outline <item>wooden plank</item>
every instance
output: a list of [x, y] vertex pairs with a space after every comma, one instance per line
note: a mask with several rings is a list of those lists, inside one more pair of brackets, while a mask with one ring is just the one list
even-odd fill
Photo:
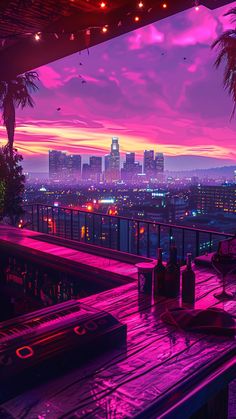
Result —
[[[221, 362], [229, 354], [236, 354], [236, 340], [225, 337], [208, 336], [198, 333], [185, 333], [163, 323], [160, 318], [161, 313], [168, 307], [181, 305], [179, 299], [171, 301], [164, 298], [152, 299], [138, 296], [137, 285], [132, 283], [85, 299], [86, 303], [109, 311], [127, 324], [128, 332], [127, 347], [102, 356], [90, 361], [88, 365], [70, 372], [65, 376], [47, 383], [4, 404], [4, 408], [17, 417], [24, 414], [26, 419], [45, 414], [46, 408], [50, 418], [78, 417], [98, 418], [105, 417], [124, 418], [142, 414], [142, 412], [170, 391], [172, 395], [174, 390], [183, 380], [189, 380], [201, 370], [208, 367], [209, 363]], [[197, 269], [197, 301], [196, 306], [202, 305], [207, 306], [211, 305], [222, 306], [212, 295], [215, 290], [219, 290], [220, 284], [213, 272], [205, 269]], [[224, 304], [226, 310], [236, 315], [236, 301], [231, 301]], [[28, 400], [31, 400], [32, 406], [28, 412], [29, 407]], [[236, 280], [232, 277], [230, 282]]]
[[51, 263], [50, 267], [53, 268], [53, 262], [56, 269], [60, 266], [62, 270], [63, 265], [68, 270], [75, 270], [76, 274], [80, 269], [91, 275], [92, 273], [106, 276], [111, 281], [116, 281], [117, 285], [131, 281], [135, 278], [137, 278], [137, 270], [134, 265], [113, 259], [100, 256], [80, 251], [38, 240], [32, 239], [39, 233], [0, 226], [0, 245], [4, 246], [4, 250], [8, 249], [14, 252], [20, 251], [25, 255], [30, 255], [31, 257], [35, 257], [44, 264], [48, 261]]

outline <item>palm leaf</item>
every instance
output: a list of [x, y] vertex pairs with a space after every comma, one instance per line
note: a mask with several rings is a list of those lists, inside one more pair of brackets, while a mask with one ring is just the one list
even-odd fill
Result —
[[[220, 67], [222, 64], [225, 66], [223, 78], [223, 85], [226, 91], [227, 91], [233, 102], [233, 108], [231, 118], [232, 119], [235, 113], [236, 109], [236, 29], [232, 29], [226, 31], [213, 42], [211, 46], [212, 49], [217, 48], [217, 56], [214, 64], [216, 68]], [[236, 15], [236, 8], [228, 12], [227, 15], [232, 14]]]

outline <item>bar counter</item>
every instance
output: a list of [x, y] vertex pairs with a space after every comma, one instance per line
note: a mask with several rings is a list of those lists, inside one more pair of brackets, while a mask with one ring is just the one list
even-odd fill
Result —
[[[81, 300], [86, 304], [110, 312], [128, 327], [127, 345], [94, 358], [82, 366], [56, 379], [55, 378], [4, 403], [2, 409], [13, 417], [26, 419], [43, 418], [115, 418], [119, 419], [132, 417], [149, 418], [166, 418], [185, 419], [194, 414], [194, 418], [200, 418], [210, 401], [214, 400], [210, 408], [216, 410], [218, 419], [225, 417], [225, 412], [221, 414], [227, 403], [227, 393], [228, 383], [236, 377], [236, 338], [184, 332], [162, 322], [160, 315], [168, 308], [181, 306], [181, 301], [177, 299], [156, 298], [139, 295], [136, 282], [127, 284]], [[236, 301], [219, 302], [213, 295], [221, 285], [213, 270], [205, 268], [195, 268], [197, 282], [195, 308], [206, 308], [212, 306], [222, 308], [236, 316]], [[235, 274], [228, 280], [228, 290], [235, 291]]]

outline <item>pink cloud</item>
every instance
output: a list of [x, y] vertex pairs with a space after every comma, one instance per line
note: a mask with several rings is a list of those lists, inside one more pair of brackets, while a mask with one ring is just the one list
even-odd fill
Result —
[[164, 34], [159, 31], [154, 25], [150, 25], [146, 27], [144, 27], [133, 32], [133, 34], [129, 36], [128, 41], [130, 51], [131, 50], [135, 50], [143, 48], [147, 45], [158, 44], [163, 42], [164, 40]]
[[143, 74], [141, 73], [129, 71], [125, 71], [127, 72], [123, 72], [123, 76], [127, 79], [131, 81], [136, 84], [143, 85], [147, 84], [146, 83], [145, 80], [142, 79]]
[[56, 88], [62, 85], [61, 75], [55, 71], [52, 67], [48, 66], [43, 66], [45, 67], [42, 67], [37, 70], [41, 81], [43, 85], [47, 88], [51, 89]]

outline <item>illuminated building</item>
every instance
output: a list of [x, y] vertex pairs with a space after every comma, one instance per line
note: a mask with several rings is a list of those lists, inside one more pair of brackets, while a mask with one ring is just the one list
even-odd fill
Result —
[[100, 182], [102, 173], [102, 158], [97, 156], [93, 156], [89, 158], [90, 166], [90, 179], [96, 182]]
[[69, 155], [67, 156], [66, 157], [66, 165], [67, 173], [66, 177], [70, 180], [74, 180], [77, 181], [81, 179], [81, 156], [79, 155]]
[[216, 213], [214, 212], [232, 213], [236, 214], [236, 185], [228, 184], [213, 186], [199, 185], [193, 189], [192, 200], [193, 198], [193, 204], [199, 214]]
[[82, 170], [82, 179], [83, 181], [87, 181], [90, 180], [90, 165], [87, 163], [83, 163]]
[[144, 153], [144, 162], [143, 166], [144, 172], [146, 175], [148, 179], [150, 179], [154, 177], [155, 169], [154, 152], [154, 150], [145, 150]]
[[65, 172], [66, 160], [66, 152], [59, 151], [55, 150], [50, 150], [49, 153], [49, 176], [51, 180], [58, 180], [63, 178], [63, 172]]
[[81, 155], [67, 155], [65, 151], [49, 150], [49, 175], [50, 179], [55, 181], [58, 180], [65, 180], [70, 181], [74, 180], [78, 181], [81, 176]]
[[155, 158], [155, 168], [157, 176], [159, 174], [163, 174], [164, 170], [164, 154], [162, 153], [156, 153]]
[[118, 137], [114, 137], [112, 138], [111, 151], [108, 158], [108, 156], [105, 157], [105, 176], [106, 182], [110, 183], [119, 181], [120, 179], [120, 158], [119, 145], [119, 141]]
[[137, 181], [138, 176], [141, 172], [142, 174], [142, 166], [137, 162], [135, 162], [135, 153], [133, 152], [131, 153], [127, 153], [126, 156], [126, 161], [125, 161], [122, 169], [121, 170], [121, 179], [126, 182], [133, 182]]

